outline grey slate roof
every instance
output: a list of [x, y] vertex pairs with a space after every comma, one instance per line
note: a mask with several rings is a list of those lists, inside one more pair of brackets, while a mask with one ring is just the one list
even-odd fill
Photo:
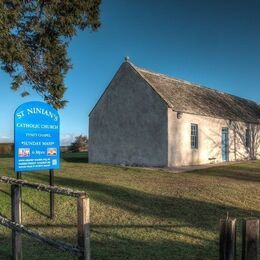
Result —
[[253, 101], [242, 98], [215, 90], [210, 88], [204, 87], [181, 80], [176, 79], [168, 76], [146, 70], [135, 66], [136, 65], [131, 64], [132, 66], [149, 84], [174, 111], [184, 112], [194, 114], [219, 118], [228, 119], [236, 121], [241, 121], [251, 123], [260, 123], [260, 105]]

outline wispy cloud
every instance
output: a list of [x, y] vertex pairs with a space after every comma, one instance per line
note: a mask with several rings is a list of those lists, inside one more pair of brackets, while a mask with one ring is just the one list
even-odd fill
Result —
[[62, 134], [60, 138], [60, 141], [61, 145], [66, 146], [71, 144], [74, 140], [77, 135], [76, 134], [68, 133], [66, 134]]
[[0, 142], [2, 143], [6, 143], [13, 142], [13, 138], [12, 138], [8, 136], [2, 135], [4, 136], [0, 136]]

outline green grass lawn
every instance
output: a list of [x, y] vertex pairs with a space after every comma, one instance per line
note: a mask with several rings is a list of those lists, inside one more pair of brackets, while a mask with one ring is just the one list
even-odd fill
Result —
[[[55, 183], [58, 185], [86, 191], [90, 195], [91, 211], [91, 250], [92, 259], [218, 259], [218, 227], [219, 219], [226, 216], [226, 211], [230, 216], [240, 218], [253, 216], [260, 219], [260, 161], [236, 164], [177, 174], [160, 170], [145, 170], [138, 168], [132, 168], [87, 164], [87, 154], [65, 154], [60, 170], [55, 173]], [[76, 199], [60, 196], [56, 196], [56, 217], [53, 221], [48, 218], [48, 194], [24, 188], [23, 193], [23, 224], [50, 237], [76, 244]], [[23, 259], [76, 259], [69, 255], [58, 252], [50, 247], [23, 236]], [[10, 250], [11, 246], [10, 231], [0, 226], [0, 259], [10, 259]], [[5, 184], [0, 184], [0, 214], [10, 218], [10, 187]], [[23, 175], [24, 179], [35, 182], [46, 183], [48, 179], [48, 172], [30, 172]], [[0, 174], [14, 177], [11, 158], [1, 158], [0, 163]]]

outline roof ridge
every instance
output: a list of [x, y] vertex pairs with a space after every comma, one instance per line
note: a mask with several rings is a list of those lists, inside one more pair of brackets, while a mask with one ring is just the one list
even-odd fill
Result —
[[143, 68], [137, 66], [131, 63], [131, 65], [135, 67], [138, 70], [144, 71], [152, 74], [160, 76], [171, 79], [172, 80], [180, 81], [180, 82], [189, 84], [194, 85], [193, 83], [185, 80], [180, 79], [164, 74], [156, 72]]
[[135, 69], [149, 73], [154, 75], [163, 77], [168, 79], [177, 81], [181, 83], [187, 84], [193, 86], [201, 88], [205, 88], [209, 90], [213, 91], [217, 93], [226, 95], [241, 99], [251, 102], [256, 103], [254, 104], [260, 105], [260, 104], [253, 100], [246, 98], [242, 97], [229, 93], [219, 90], [218, 90], [214, 88], [205, 86], [200, 84], [194, 83], [193, 82], [181, 79], [170, 76], [169, 75], [156, 72], [143, 68], [139, 67], [135, 65], [131, 62], [129, 62]]

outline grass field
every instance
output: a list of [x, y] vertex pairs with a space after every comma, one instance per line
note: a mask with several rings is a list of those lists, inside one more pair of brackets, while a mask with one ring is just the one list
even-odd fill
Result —
[[[92, 259], [218, 259], [218, 223], [220, 218], [225, 217], [228, 210], [230, 216], [240, 218], [252, 216], [260, 218], [260, 161], [236, 164], [177, 174], [160, 170], [145, 170], [138, 168], [130, 168], [88, 164], [86, 158], [87, 154], [66, 154], [63, 160], [61, 170], [56, 172], [55, 181], [57, 185], [69, 187], [74, 189], [87, 191], [90, 197], [91, 207], [91, 250]], [[28, 189], [23, 189], [23, 224], [48, 236], [76, 244], [76, 200], [72, 198], [56, 196], [56, 217], [54, 221], [48, 219], [48, 194]], [[58, 252], [43, 244], [35, 241], [25, 236], [23, 240], [23, 259], [75, 259], [67, 254]], [[0, 213], [5, 216], [10, 217], [10, 187], [5, 184], [0, 184]], [[0, 259], [10, 259], [10, 231], [0, 226]], [[36, 182], [46, 183], [48, 179], [48, 172], [30, 172], [23, 175], [24, 179]], [[14, 176], [11, 158], [1, 158], [0, 163], [0, 175]]]

